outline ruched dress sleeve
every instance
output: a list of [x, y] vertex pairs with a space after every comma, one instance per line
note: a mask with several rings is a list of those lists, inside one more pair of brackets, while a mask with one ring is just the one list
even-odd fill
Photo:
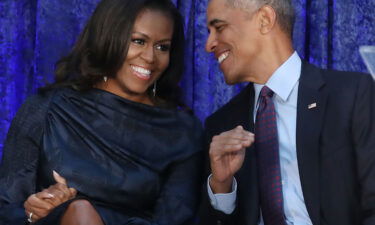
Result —
[[188, 156], [173, 162], [165, 172], [163, 185], [158, 199], [155, 205], [154, 212], [151, 218], [133, 217], [123, 223], [129, 225], [189, 225], [196, 224], [198, 219], [196, 215], [200, 198], [200, 192], [204, 177], [203, 176], [203, 162], [202, 139], [203, 131], [200, 122], [196, 119], [192, 119], [186, 122], [192, 124], [190, 128], [195, 137], [190, 139], [192, 140], [189, 146], [186, 146], [186, 151], [194, 153]]
[[155, 212], [152, 219], [148, 220], [141, 218], [132, 218], [129, 220], [129, 224], [136, 225], [167, 225], [171, 224], [182, 225], [188, 225], [195, 224], [197, 206], [199, 202], [198, 201], [200, 195], [198, 192], [201, 186], [202, 158], [200, 151], [189, 158], [172, 166], [168, 173], [164, 187], [155, 207]]
[[3, 155], [0, 167], [0, 225], [10, 224], [15, 225], [27, 223], [23, 205], [28, 196], [36, 192], [36, 183], [40, 143], [43, 131], [43, 125], [47, 104], [42, 96], [33, 96], [26, 101], [20, 108], [12, 122], [3, 148]]

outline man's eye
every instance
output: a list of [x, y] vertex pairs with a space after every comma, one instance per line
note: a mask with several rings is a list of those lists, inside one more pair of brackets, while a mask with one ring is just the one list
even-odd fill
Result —
[[141, 39], [132, 39], [132, 42], [136, 44], [143, 45], [145, 44], [145, 40]]
[[156, 48], [157, 49], [161, 51], [166, 52], [170, 50], [170, 45], [168, 44], [159, 44], [161, 45], [157, 45]]
[[218, 26], [214, 28], [218, 31], [222, 31], [224, 28], [224, 26]]

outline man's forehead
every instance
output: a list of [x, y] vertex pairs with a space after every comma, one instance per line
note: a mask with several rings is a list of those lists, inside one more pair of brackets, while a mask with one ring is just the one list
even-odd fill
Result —
[[252, 14], [253, 13], [260, 7], [258, 6], [257, 6], [256, 2], [252, 1], [242, 1], [231, 3], [228, 2], [228, 0], [209, 0], [209, 5], [208, 3], [206, 14], [207, 12], [207, 16], [211, 15], [220, 14], [218, 15], [231, 11], [240, 11]]
[[232, 9], [227, 7], [226, 0], [210, 0], [207, 9], [207, 23], [210, 24], [211, 20], [222, 20], [226, 17], [224, 16], [229, 13]]
[[207, 10], [207, 27], [212, 26], [219, 23], [233, 23], [231, 22], [236, 21], [240, 18], [246, 18], [248, 14], [248, 12], [244, 11], [245, 10], [239, 8], [235, 8], [231, 6], [227, 2], [227, 0], [210, 0]]
[[208, 9], [212, 8], [221, 7], [219, 8], [224, 7], [229, 7], [230, 5], [227, 0], [209, 0], [208, 3]]

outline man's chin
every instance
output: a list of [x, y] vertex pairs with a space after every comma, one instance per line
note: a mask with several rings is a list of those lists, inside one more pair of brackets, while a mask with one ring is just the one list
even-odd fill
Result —
[[238, 77], [224, 74], [224, 79], [226, 84], [230, 85], [234, 85], [241, 82]]

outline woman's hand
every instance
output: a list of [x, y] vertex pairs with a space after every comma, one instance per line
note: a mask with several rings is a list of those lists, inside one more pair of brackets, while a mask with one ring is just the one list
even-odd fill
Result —
[[53, 171], [53, 177], [57, 183], [42, 191], [31, 195], [27, 199], [24, 204], [26, 214], [30, 222], [35, 222], [40, 219], [48, 215], [54, 208], [63, 203], [75, 197], [77, 192], [74, 188], [68, 188], [65, 178], [61, 177], [57, 172]]

